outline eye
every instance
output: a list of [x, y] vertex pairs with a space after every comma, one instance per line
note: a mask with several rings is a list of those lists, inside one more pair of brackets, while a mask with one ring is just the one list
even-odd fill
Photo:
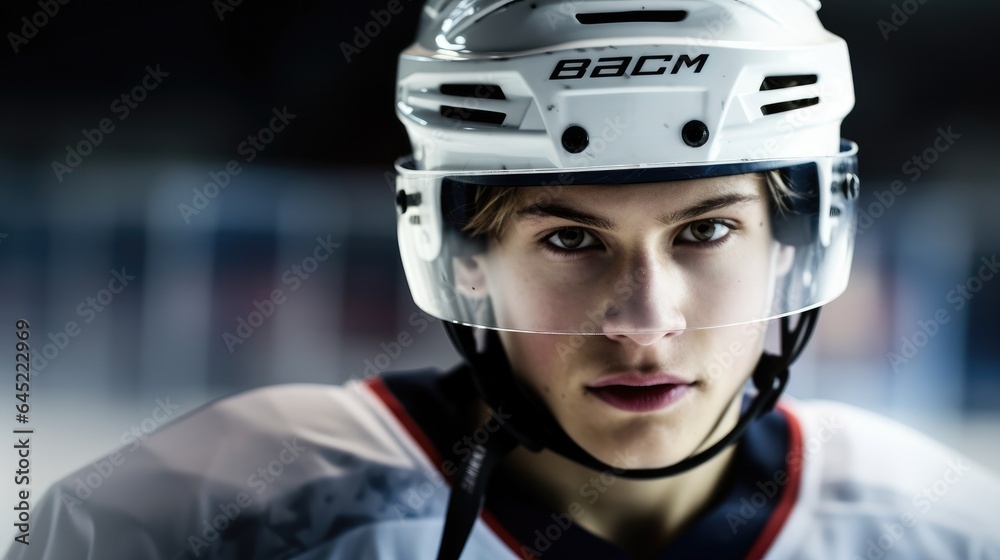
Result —
[[687, 225], [681, 232], [680, 237], [684, 242], [699, 244], [709, 244], [722, 241], [728, 236], [732, 228], [726, 224], [716, 220], [701, 220]]
[[572, 251], [586, 248], [597, 245], [597, 239], [589, 232], [581, 228], [563, 228], [551, 234], [544, 239], [545, 244], [551, 249], [565, 251]]

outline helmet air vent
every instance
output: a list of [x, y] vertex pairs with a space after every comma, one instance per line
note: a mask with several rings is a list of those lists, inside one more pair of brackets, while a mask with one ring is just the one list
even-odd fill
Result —
[[506, 100], [506, 96], [500, 86], [492, 84], [467, 84], [451, 83], [440, 85], [440, 93], [444, 95], [466, 97], [483, 99]]
[[446, 119], [484, 124], [494, 125], [498, 126], [503, 124], [507, 113], [445, 105], [440, 106], [440, 115]]
[[671, 10], [651, 11], [644, 10], [640, 11], [594, 13], [580, 13], [576, 14], [576, 19], [582, 24], [632, 23], [637, 22], [671, 23], [683, 21], [687, 16], [687, 12], [683, 10]]
[[[440, 105], [440, 115], [446, 119], [498, 126], [502, 125], [507, 116], [504, 112], [472, 108], [479, 103], [466, 101], [459, 106], [455, 105]], [[504, 101], [508, 99], [500, 86], [495, 84], [471, 83], [448, 83], [440, 85], [439, 91], [443, 95], [478, 100], [485, 100]]]
[[818, 77], [814, 74], [808, 75], [769, 76], [764, 78], [760, 87], [760, 91], [789, 88], [804, 85], [809, 85], [817, 83]]
[[813, 97], [811, 98], [807, 98], [781, 102], [761, 106], [762, 115], [769, 115], [784, 112], [815, 105], [819, 103], [819, 97]]
[[[760, 91], [776, 90], [808, 85], [816, 84], [818, 80], [818, 76], [814, 74], [798, 75], [772, 76], [765, 77], [760, 86]], [[819, 97], [804, 98], [773, 103], [761, 106], [761, 111], [763, 115], [769, 115], [789, 111], [814, 105], [819, 103]]]

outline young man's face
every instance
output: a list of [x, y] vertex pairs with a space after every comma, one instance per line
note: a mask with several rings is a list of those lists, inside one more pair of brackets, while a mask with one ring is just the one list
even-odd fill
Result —
[[[737, 396], [761, 354], [765, 322], [718, 328], [703, 328], [766, 317], [777, 276], [790, 260], [791, 250], [772, 240], [766, 179], [755, 174], [669, 183], [619, 186], [570, 186], [555, 191], [529, 188], [519, 197], [516, 211], [502, 238], [491, 241], [488, 252], [473, 259], [482, 274], [498, 324], [518, 330], [549, 332], [586, 332], [590, 335], [542, 334], [503, 331], [499, 334], [517, 378], [543, 401], [570, 436], [593, 455], [609, 464], [622, 463], [615, 451], [625, 451], [640, 462], [630, 468], [654, 468], [676, 463], [703, 447], [710, 434], [724, 435], [735, 419]], [[727, 420], [716, 426], [724, 412]]]

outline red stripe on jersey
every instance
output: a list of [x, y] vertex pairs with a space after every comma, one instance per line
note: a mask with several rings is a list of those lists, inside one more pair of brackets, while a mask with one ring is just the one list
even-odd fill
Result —
[[[453, 483], [453, 478], [444, 469], [445, 461], [415, 420], [393, 394], [386, 384], [380, 378], [370, 378], [363, 383], [368, 388], [379, 398], [423, 451], [428, 458], [449, 483]], [[511, 550], [517, 556], [525, 560], [538, 560], [532, 554], [520, 552], [525, 547], [506, 530], [488, 509], [483, 508], [480, 515], [483, 520]]]
[[789, 429], [789, 448], [786, 463], [788, 469], [789, 481], [785, 487], [780, 500], [764, 528], [745, 560], [757, 560], [762, 559], [777, 537], [791, 513], [798, 498], [801, 480], [803, 456], [803, 442], [801, 426], [798, 419], [792, 411], [780, 403], [775, 407], [787, 418]]

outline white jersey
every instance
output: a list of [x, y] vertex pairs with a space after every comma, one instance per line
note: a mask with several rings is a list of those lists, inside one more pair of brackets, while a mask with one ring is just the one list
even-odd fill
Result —
[[[87, 484], [93, 465], [68, 476], [48, 490], [33, 511], [29, 545], [14, 542], [4, 557], [8, 560], [132, 560], [229, 559], [362, 560], [435, 559], [453, 472], [447, 454], [463, 452], [461, 437], [447, 450], [434, 443], [443, 440], [386, 380], [372, 379], [343, 385], [289, 384], [252, 390], [214, 401], [168, 424], [145, 441], [106, 457], [112, 471], [96, 490]], [[1000, 559], [1000, 485], [992, 474], [962, 455], [886, 418], [840, 403], [796, 401], [785, 397], [770, 421], [780, 451], [747, 449], [747, 457], [770, 455], [771, 466], [745, 476], [739, 494], [731, 494], [702, 520], [687, 544], [683, 535], [667, 558], [763, 558], [769, 560]], [[631, 558], [626, 553], [577, 527], [567, 513], [519, 510], [518, 502], [488, 495], [485, 509], [477, 520], [462, 556], [463, 560], [495, 560], [527, 558]], [[443, 376], [419, 371], [426, 380]]]

